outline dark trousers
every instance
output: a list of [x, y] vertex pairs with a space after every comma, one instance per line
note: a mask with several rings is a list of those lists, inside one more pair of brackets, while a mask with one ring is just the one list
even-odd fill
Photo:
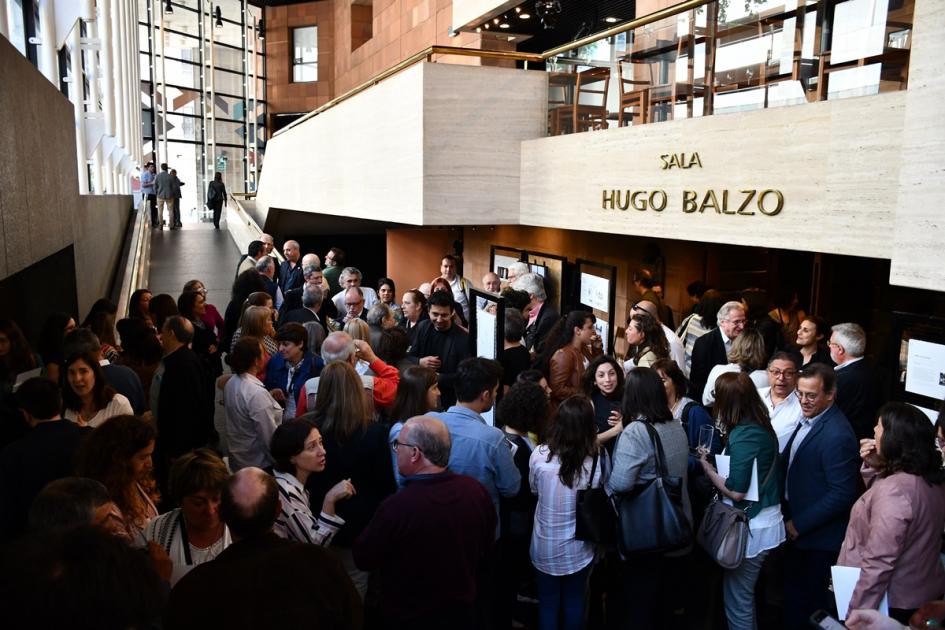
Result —
[[572, 575], [556, 576], [537, 571], [539, 610], [539, 630], [556, 630], [560, 627], [564, 630], [579, 630], [584, 627], [589, 575], [593, 564], [590, 564]]
[[830, 568], [837, 563], [838, 552], [798, 549], [793, 543], [789, 543], [784, 550], [783, 556], [784, 630], [807, 630], [810, 626], [809, 619], [814, 612], [823, 610], [836, 617], [834, 597], [830, 589]]
[[219, 229], [220, 225], [220, 221], [222, 213], [223, 201], [221, 200], [211, 202], [210, 207], [212, 211], [213, 215], [213, 223], [215, 228]]
[[487, 630], [494, 627], [495, 613], [494, 608], [497, 586], [500, 582], [498, 577], [500, 553], [500, 548], [498, 542], [482, 557], [477, 571], [476, 598], [474, 605], [474, 617], [475, 627], [480, 630]]
[[180, 206], [181, 197], [174, 198], [173, 209], [173, 225], [176, 227], [182, 227], [181, 219]]
[[676, 629], [685, 627], [684, 612], [686, 589], [680, 586], [686, 575], [685, 567], [689, 557], [675, 558], [656, 554], [630, 557], [622, 566], [625, 611], [623, 615], [622, 627], [634, 630]]
[[386, 616], [381, 627], [387, 630], [418, 630], [422, 629], [437, 630], [474, 630], [475, 626], [473, 622], [474, 618], [473, 607], [465, 604], [455, 604], [438, 611], [406, 619], [398, 619]]
[[159, 225], [159, 221], [157, 211], [157, 199], [156, 194], [147, 194], [146, 197], [147, 198], [150, 212], [151, 224], [153, 227], [157, 227]]

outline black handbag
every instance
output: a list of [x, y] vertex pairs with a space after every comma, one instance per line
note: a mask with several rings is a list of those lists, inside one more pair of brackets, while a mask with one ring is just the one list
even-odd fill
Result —
[[592, 488], [593, 481], [597, 466], [599, 455], [595, 454], [587, 487], [577, 491], [575, 539], [602, 544], [613, 544], [615, 540], [615, 524], [616, 516], [605, 490], [603, 487]]
[[669, 552], [683, 548], [690, 544], [692, 537], [692, 526], [684, 511], [683, 502], [683, 477], [669, 476], [665, 461], [665, 455], [659, 435], [649, 423], [644, 421], [644, 425], [649, 433], [654, 452], [657, 477], [642, 483], [629, 492], [613, 496], [617, 515], [617, 547], [623, 559], [634, 555]]

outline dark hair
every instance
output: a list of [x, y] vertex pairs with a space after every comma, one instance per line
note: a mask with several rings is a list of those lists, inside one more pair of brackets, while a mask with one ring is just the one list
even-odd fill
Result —
[[526, 324], [520, 310], [512, 308], [506, 308], [504, 314], [505, 318], [504, 322], [504, 339], [508, 342], [516, 342], [522, 339], [526, 326]]
[[101, 343], [97, 335], [91, 329], [79, 327], [73, 330], [64, 336], [62, 346], [62, 356], [67, 360], [78, 355], [85, 354], [97, 355], [101, 349]]
[[660, 377], [656, 370], [646, 367], [637, 367], [629, 372], [627, 376], [621, 410], [624, 426], [635, 420], [640, 419], [653, 424], [673, 421], [673, 417], [669, 409], [666, 393]]
[[715, 383], [715, 398], [714, 411], [719, 425], [725, 433], [729, 433], [735, 427], [742, 424], [756, 424], [765, 429], [772, 436], [776, 436], [771, 424], [768, 410], [758, 393], [756, 387], [746, 372], [728, 372], [719, 376]]
[[180, 295], [177, 301], [178, 312], [182, 316], [194, 322], [197, 318], [194, 312], [198, 299], [204, 295], [202, 293], [195, 291], [186, 291]]
[[193, 341], [194, 333], [192, 323], [188, 329], [188, 319], [181, 315], [175, 315], [166, 319], [165, 326], [169, 331], [173, 333], [178, 342], [185, 344], [189, 344]]
[[427, 391], [437, 383], [437, 374], [433, 370], [419, 366], [410, 366], [401, 375], [394, 403], [391, 409], [390, 418], [394, 421], [403, 422], [412, 417], [423, 415], [432, 410], [427, 408]]
[[687, 286], [686, 290], [688, 295], [693, 297], [697, 297], [701, 299], [707, 290], [709, 290], [709, 286], [702, 281], [697, 280], [692, 282]]
[[102, 483], [92, 479], [77, 477], [64, 477], [48, 483], [36, 496], [30, 505], [28, 519], [29, 529], [33, 531], [53, 530], [91, 524], [96, 510], [103, 505], [112, 501], [108, 491]]
[[818, 335], [823, 337], [819, 340], [817, 342], [818, 347], [825, 347], [830, 337], [831, 329], [826, 319], [817, 315], [806, 315], [802, 321], [809, 321], [814, 324], [816, 331], [815, 339]]
[[597, 430], [593, 406], [587, 398], [581, 395], [573, 395], [563, 401], [559, 406], [550, 424], [547, 444], [549, 451], [547, 462], [557, 455], [560, 463], [559, 476], [561, 483], [572, 489], [583, 473], [583, 465], [586, 458], [598, 453]]
[[768, 315], [769, 308], [767, 298], [765, 293], [762, 289], [756, 288], [749, 288], [742, 291], [741, 296], [741, 301], [746, 305], [746, 319], [751, 323], [755, 324], [766, 317], [770, 319]]
[[796, 370], [800, 368], [801, 364], [801, 360], [796, 353], [787, 351], [779, 351], [774, 353], [768, 361], [767, 365], [770, 366], [775, 361], [782, 360], [791, 362], [794, 366]]
[[605, 364], [611, 365], [615, 370], [617, 377], [617, 385], [611, 397], [615, 399], [622, 399], [625, 381], [624, 371], [623, 367], [613, 357], [606, 355], [601, 355], [591, 362], [585, 371], [582, 380], [582, 392], [590, 399], [598, 389], [595, 376], [598, 368]]
[[588, 320], [596, 323], [596, 316], [590, 311], [574, 310], [558, 320], [551, 329], [546, 338], [546, 342], [542, 351], [537, 358], [536, 363], [543, 373], [547, 374], [549, 369], [550, 361], [556, 351], [567, 346], [572, 342], [574, 335], [574, 329], [583, 327]]
[[16, 405], [25, 411], [36, 420], [48, 420], [60, 414], [62, 407], [62, 401], [59, 387], [50, 379], [43, 377], [34, 377], [25, 381], [18, 389], [15, 394]]
[[203, 491], [218, 493], [222, 491], [223, 486], [230, 475], [229, 470], [221, 458], [211, 448], [199, 448], [181, 456], [176, 459], [170, 469], [168, 480], [168, 491], [172, 499], [179, 505], [183, 498], [192, 494]]
[[168, 318], [179, 314], [176, 302], [172, 296], [168, 294], [159, 294], [152, 297], [149, 306], [152, 321], [159, 332], [163, 329], [164, 323]]
[[703, 296], [700, 302], [695, 309], [702, 319], [703, 327], [708, 331], [717, 327], [717, 320], [718, 312], [726, 301], [723, 295], [714, 289], [709, 289]]
[[145, 320], [137, 318], [126, 318], [117, 322], [116, 327], [121, 337], [122, 347], [122, 360], [126, 363], [139, 362], [148, 365], [155, 364], [161, 360], [163, 353], [161, 343], [156, 337], [151, 326], [147, 324]]
[[377, 284], [376, 284], [378, 291], [385, 285], [389, 285], [392, 293], [396, 294], [396, 287], [394, 281], [390, 278], [386, 277], [382, 277], [378, 279]]
[[820, 378], [822, 383], [824, 392], [829, 393], [835, 391], [836, 385], [836, 374], [833, 368], [820, 363], [810, 363], [802, 368], [798, 376], [798, 380], [812, 378]]
[[303, 324], [295, 322], [287, 322], [280, 327], [275, 337], [275, 341], [280, 342], [289, 342], [295, 344], [301, 344], [303, 351], [308, 351], [308, 334]]
[[99, 411], [105, 408], [115, 396], [116, 392], [108, 383], [100, 365], [93, 355], [86, 353], [73, 356], [66, 360], [61, 372], [63, 408], [77, 412], [82, 409], [83, 403], [70, 384], [68, 378], [68, 371], [70, 366], [80, 361], [86, 363], [91, 370], [95, 380], [91, 394], [96, 410]]
[[644, 337], [644, 342], [638, 345], [635, 350], [634, 359], [637, 359], [648, 351], [652, 352], [657, 358], [665, 358], [669, 356], [669, 346], [666, 336], [659, 322], [652, 316], [645, 312], [639, 312], [632, 315], [628, 321], [628, 326], [635, 322], [638, 324], [640, 331]]
[[642, 267], [636, 271], [634, 275], [634, 281], [638, 283], [646, 289], [652, 289], [657, 283], [651, 271]]
[[134, 455], [154, 442], [157, 434], [154, 426], [145, 420], [129, 415], [121, 415], [110, 418], [92, 431], [80, 446], [77, 456], [76, 471], [78, 475], [98, 480], [106, 486], [110, 495], [130, 523], [142, 523], [146, 516], [139, 507], [138, 492], [139, 483], [156, 504], [159, 497], [153, 479], [135, 479], [131, 467], [131, 460]]
[[337, 247], [331, 247], [329, 251], [335, 254], [334, 262], [336, 267], [344, 267], [345, 258], [345, 254], [343, 250]]
[[791, 307], [798, 293], [795, 287], [785, 284], [779, 284], [774, 292], [773, 302], [776, 307], [780, 309], [787, 309]]
[[671, 380], [674, 386], [677, 398], [682, 398], [686, 394], [688, 387], [688, 381], [685, 375], [676, 362], [669, 358], [660, 358], [649, 367], [662, 373]]
[[514, 289], [508, 286], [501, 290], [501, 294], [505, 299], [505, 305], [507, 309], [516, 309], [521, 311], [529, 305], [531, 300], [527, 292]]
[[889, 402], [881, 408], [878, 415], [883, 428], [883, 434], [880, 440], [879, 450], [884, 462], [882, 476], [888, 476], [899, 472], [903, 472], [922, 477], [928, 484], [941, 484], [945, 479], [945, 471], [942, 467], [942, 455], [936, 447], [936, 428], [923, 413], [911, 405], [901, 402]]
[[484, 391], [491, 390], [497, 386], [502, 374], [502, 366], [496, 361], [479, 357], [469, 357], [459, 363], [456, 374], [455, 387], [458, 402], [471, 402], [477, 400]]
[[225, 485], [221, 494], [220, 514], [222, 519], [232, 533], [242, 539], [264, 535], [272, 529], [276, 519], [279, 506], [279, 489], [274, 477], [259, 471], [258, 480], [264, 485], [264, 492], [253, 505], [244, 506], [237, 503], [233, 495], [234, 487], [238, 480], [238, 476], [234, 475], [230, 477]]
[[263, 242], [258, 240], [252, 240], [248, 246], [247, 253], [249, 257], [255, 258], [264, 251], [265, 246]]
[[546, 377], [539, 369], [529, 369], [521, 371], [516, 378], [516, 383], [529, 382], [539, 384], [542, 379], [546, 379]]
[[262, 355], [261, 343], [259, 339], [254, 337], [241, 337], [234, 345], [229, 355], [229, 364], [233, 372], [238, 375], [248, 372]]
[[133, 292], [129, 300], [129, 307], [128, 318], [144, 319], [150, 319], [150, 312], [143, 312], [141, 306], [141, 299], [145, 294], [149, 294], [153, 293], [149, 289], [143, 288]]
[[62, 345], [66, 326], [73, 318], [70, 314], [63, 312], [53, 312], [47, 317], [40, 334], [38, 346], [38, 351], [44, 363], [58, 363], [62, 361]]
[[103, 344], [117, 345], [114, 328], [117, 311], [117, 305], [106, 298], [99, 298], [92, 306], [86, 318], [79, 327], [91, 329]]
[[85, 525], [80, 527], [43, 532], [27, 536], [9, 549], [0, 566], [4, 574], [17, 578], [5, 580], [4, 588], [0, 589], [0, 606], [13, 627], [52, 628], [69, 628], [75, 630], [110, 630], [159, 627], [164, 604], [165, 592], [148, 556], [100, 527]]
[[445, 254], [441, 259], [441, 264], [443, 260], [448, 260], [454, 264], [458, 264], [458, 261], [456, 257], [452, 254]]
[[374, 349], [378, 357], [384, 362], [391, 366], [395, 366], [406, 358], [410, 345], [410, 340], [409, 335], [405, 329], [398, 327], [392, 327], [381, 331]]
[[455, 304], [454, 299], [451, 293], [445, 290], [438, 290], [433, 292], [427, 302], [427, 309], [434, 306], [441, 307], [448, 306], [451, 310], [455, 310]]
[[426, 313], [427, 307], [427, 297], [418, 289], [414, 288], [409, 290], [405, 292], [405, 294], [409, 293], [413, 298], [413, 300], [420, 304], [422, 311]]
[[11, 319], [0, 319], [0, 333], [5, 334], [10, 343], [10, 350], [7, 355], [0, 360], [0, 378], [5, 374], [7, 379], [12, 380], [19, 373], [36, 368], [36, 360], [24, 335], [16, 323]]
[[542, 387], [536, 383], [527, 381], [514, 383], [505, 394], [497, 406], [496, 415], [496, 426], [505, 426], [520, 432], [536, 432], [540, 427], [544, 427], [548, 408], [546, 395]]
[[312, 430], [317, 428], [315, 422], [307, 418], [296, 418], [284, 422], [275, 429], [270, 442], [270, 453], [274, 461], [273, 467], [276, 471], [295, 475], [296, 467], [290, 460], [304, 450], [306, 440]]
[[231, 290], [231, 300], [241, 305], [248, 297], [252, 293], [266, 291], [266, 285], [261, 274], [254, 269], [247, 269], [239, 274], [234, 281]]

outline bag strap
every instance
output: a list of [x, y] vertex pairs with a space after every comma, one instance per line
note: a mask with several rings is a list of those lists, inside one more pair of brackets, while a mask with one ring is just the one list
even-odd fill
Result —
[[687, 437], [689, 434], [689, 414], [693, 408], [699, 405], [699, 403], [693, 400], [685, 405], [681, 413], [680, 419], [683, 426], [686, 431]]
[[592, 487], [593, 481], [598, 461], [599, 453], [595, 453], [593, 460], [590, 476], [588, 481], [587, 488], [589, 491]]
[[659, 436], [655, 429], [648, 421], [641, 420], [648, 432], [653, 446], [656, 463], [656, 470], [659, 477], [664, 478], [668, 476], [668, 471], [666, 466], [664, 450]]

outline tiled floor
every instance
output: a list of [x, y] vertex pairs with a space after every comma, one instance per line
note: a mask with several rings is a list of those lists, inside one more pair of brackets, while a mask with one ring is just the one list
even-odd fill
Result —
[[216, 306], [222, 314], [226, 307], [240, 254], [228, 231], [223, 227], [218, 231], [213, 229], [212, 223], [185, 223], [181, 230], [152, 230], [150, 279], [149, 287], [153, 294], [168, 293], [176, 299], [187, 281], [198, 278], [208, 289], [208, 302]]

